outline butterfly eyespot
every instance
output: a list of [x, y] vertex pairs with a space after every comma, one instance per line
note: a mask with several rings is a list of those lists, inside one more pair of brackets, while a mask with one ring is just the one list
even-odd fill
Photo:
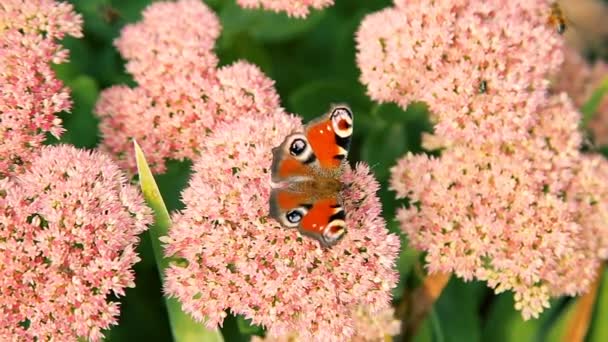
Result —
[[288, 212], [287, 211], [286, 218], [289, 223], [296, 224], [298, 223], [302, 220], [303, 216], [303, 215], [300, 211], [296, 210], [292, 210]]
[[297, 139], [293, 140], [290, 146], [289, 150], [290, 154], [294, 156], [298, 156], [302, 154], [306, 150], [307, 146], [307, 143], [302, 139]]
[[351, 111], [346, 107], [337, 107], [332, 110], [331, 118], [332, 124], [334, 131], [339, 137], [346, 138], [350, 137], [352, 134], [353, 119], [353, 115]]

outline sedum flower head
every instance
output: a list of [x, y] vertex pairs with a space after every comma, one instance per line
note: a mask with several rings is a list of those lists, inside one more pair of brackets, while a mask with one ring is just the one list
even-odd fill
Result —
[[297, 231], [283, 228], [268, 216], [271, 150], [295, 129], [302, 129], [299, 120], [278, 111], [264, 120], [246, 113], [232, 124], [222, 124], [206, 140], [199, 159], [193, 166], [194, 173], [182, 196], [186, 209], [173, 215], [173, 225], [166, 240], [165, 255], [184, 260], [167, 268], [165, 292], [181, 301], [184, 310], [211, 327], [221, 325], [228, 309], [266, 327], [270, 336], [282, 336], [294, 331], [302, 332], [303, 338], [324, 341], [344, 340], [353, 334], [355, 326], [352, 310], [362, 305], [374, 313], [387, 307], [398, 276], [393, 266], [400, 246], [398, 237], [387, 232], [379, 200], [375, 193], [379, 186], [365, 164], [347, 170], [342, 179], [347, 189], [344, 193], [348, 232], [342, 241], [331, 249], [323, 250], [315, 240], [301, 236]]
[[82, 151], [69, 146], [51, 146], [42, 148], [40, 156], [33, 161], [28, 171], [13, 180], [6, 179], [0, 183], [0, 307], [0, 340], [74, 340], [79, 337], [95, 341], [102, 339], [101, 331], [117, 323], [119, 308], [117, 301], [108, 301], [108, 296], [123, 296], [125, 287], [134, 287], [133, 264], [139, 260], [135, 250], [139, 235], [151, 220], [151, 214], [135, 187], [131, 186], [110, 158], [97, 152]]
[[[554, 79], [553, 90], [556, 92], [565, 91], [572, 98], [577, 107], [582, 108], [591, 97], [594, 91], [604, 82], [608, 79], [608, 64], [603, 61], [599, 60], [593, 64], [589, 64], [578, 52], [568, 47], [565, 51], [565, 58], [562, 67], [556, 75]], [[608, 145], [608, 96], [604, 96], [598, 105], [593, 117], [588, 124], [595, 141], [598, 145]]]
[[446, 140], [478, 143], [482, 141], [525, 138], [527, 130], [531, 125], [538, 106], [543, 103], [544, 92], [547, 86], [544, 78], [559, 67], [562, 58], [560, 37], [547, 22], [550, 1], [531, 2], [495, 0], [482, 2], [462, 0], [417, 1], [396, 1], [395, 6], [369, 15], [362, 22], [356, 34], [357, 48], [357, 62], [361, 71], [361, 80], [367, 87], [369, 96], [380, 102], [396, 102], [404, 108], [413, 101], [423, 101], [428, 104], [436, 122], [435, 131]]
[[[395, 310], [391, 307], [388, 308], [372, 315], [369, 311], [359, 306], [353, 313], [354, 323], [354, 334], [347, 340], [353, 342], [362, 342], [389, 341], [393, 338], [391, 337], [400, 334], [401, 322], [394, 317]], [[252, 339], [253, 342], [297, 342], [306, 341], [306, 339], [302, 339], [297, 332], [293, 332], [287, 335], [279, 337], [268, 337], [262, 338], [254, 336]]]
[[67, 51], [60, 47], [57, 41], [67, 35], [81, 37], [82, 18], [74, 12], [72, 5], [51, 1], [26, 1], [6, 0], [0, 5], [0, 178], [6, 177], [22, 172], [34, 156], [36, 150], [45, 139], [46, 132], [58, 137], [63, 133], [61, 120], [56, 114], [70, 109], [71, 104], [67, 90], [52, 70], [50, 64], [64, 62], [67, 58]]
[[131, 151], [131, 139], [136, 138], [144, 150], [156, 152], [148, 156], [152, 172], [159, 173], [165, 171], [165, 159], [197, 159], [203, 142], [216, 125], [223, 122], [230, 122], [243, 113], [266, 117], [279, 108], [279, 98], [272, 81], [257, 66], [241, 61], [216, 69], [217, 58], [212, 51], [213, 45], [219, 33], [219, 21], [213, 12], [200, 1], [182, 0], [174, 3], [162, 2], [153, 4], [145, 11], [143, 21], [125, 28], [117, 41], [117, 45], [123, 56], [129, 60], [127, 68], [139, 83], [138, 87], [132, 88], [122, 85], [112, 87], [103, 91], [96, 105], [95, 111], [101, 119], [100, 127], [103, 137], [103, 148], [115, 156], [120, 165], [132, 171], [136, 169], [135, 159]]
[[276, 12], [284, 12], [291, 17], [304, 18], [310, 14], [310, 9], [315, 9], [319, 10], [333, 5], [334, 0], [237, 0], [237, 3], [244, 8], [262, 8]]

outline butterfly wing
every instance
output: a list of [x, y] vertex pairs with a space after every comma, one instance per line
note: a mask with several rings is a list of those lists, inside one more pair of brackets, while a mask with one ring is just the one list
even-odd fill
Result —
[[272, 181], [281, 185], [271, 191], [270, 214], [285, 227], [298, 229], [303, 234], [317, 239], [326, 247], [333, 245], [345, 234], [345, 213], [341, 204], [339, 176], [350, 145], [353, 121], [353, 114], [347, 106], [334, 106], [328, 114], [307, 125], [304, 133], [294, 133], [285, 138], [282, 144], [273, 149], [273, 160], [271, 170]]
[[329, 114], [308, 124], [306, 128], [306, 136], [320, 168], [327, 170], [334, 170], [340, 168], [347, 156], [350, 145], [353, 127], [353, 115], [350, 109], [342, 105], [333, 107]]
[[316, 239], [325, 247], [330, 247], [337, 243], [346, 233], [345, 220], [345, 213], [339, 201], [337, 192], [324, 198], [316, 198], [312, 197], [308, 194], [288, 188], [282, 188], [278, 189], [273, 189], [271, 193], [271, 208], [270, 212], [273, 217], [284, 226], [290, 228], [297, 228], [302, 234]]

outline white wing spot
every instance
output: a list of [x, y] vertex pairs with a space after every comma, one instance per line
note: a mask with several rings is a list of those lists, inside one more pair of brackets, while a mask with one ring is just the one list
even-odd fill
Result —
[[326, 127], [328, 131], [331, 131], [332, 129], [330, 125], [328, 124]]
[[312, 226], [314, 229], [317, 225], [318, 224], [313, 224]]
[[325, 132], [322, 130], [320, 130], [320, 134], [323, 134]]

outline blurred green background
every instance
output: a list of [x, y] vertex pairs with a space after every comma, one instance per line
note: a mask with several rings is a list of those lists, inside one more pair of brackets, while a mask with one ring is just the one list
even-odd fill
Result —
[[[406, 112], [392, 104], [378, 105], [365, 96], [365, 89], [359, 82], [359, 72], [355, 62], [354, 34], [364, 15], [391, 5], [390, 0], [338, 0], [334, 6], [320, 12], [316, 11], [305, 20], [289, 18], [282, 14], [240, 9], [234, 1], [208, 0], [206, 2], [220, 17], [223, 30], [215, 48], [222, 66], [239, 59], [245, 59], [258, 65], [276, 84], [283, 106], [290, 112], [300, 114], [306, 121], [324, 112], [331, 103], [342, 102], [350, 104], [356, 115], [356, 125], [350, 159], [352, 163], [363, 160], [370, 164], [382, 186], [380, 193], [389, 230], [402, 236], [403, 246], [398, 265], [402, 281], [394, 291], [394, 303], [398, 303], [405, 291], [419, 285], [422, 274], [420, 253], [409, 249], [394, 220], [395, 208], [401, 205], [387, 189], [389, 169], [406, 151], [420, 152], [420, 132], [431, 130], [425, 106], [415, 103]], [[67, 38], [64, 43], [71, 52], [70, 63], [55, 66], [59, 77], [71, 88], [74, 105], [71, 114], [62, 114], [67, 131], [60, 140], [79, 147], [94, 148], [99, 142], [98, 120], [91, 112], [101, 89], [117, 84], [136, 85], [124, 69], [124, 62], [112, 44], [124, 25], [139, 20], [143, 9], [153, 1], [146, 0], [79, 0], [71, 1], [83, 16], [85, 37], [81, 39]], [[556, 300], [540, 319], [524, 322], [514, 309], [510, 293], [496, 296], [482, 283], [466, 283], [453, 278], [436, 304], [434, 311], [420, 331], [416, 341], [539, 341], [560, 340], [570, 301], [566, 299]], [[120, 299], [122, 306], [119, 324], [106, 333], [108, 341], [171, 341], [171, 334], [148, 234], [144, 233], [139, 250], [143, 260], [135, 266], [137, 277], [135, 288], [127, 290], [127, 295]], [[167, 173], [156, 177], [169, 210], [180, 208], [179, 195], [189, 176], [190, 163], [171, 161]], [[604, 281], [595, 310], [595, 318], [588, 337], [588, 341], [608, 341], [608, 281]], [[263, 335], [263, 330], [238, 317], [229, 316], [221, 330], [226, 341], [248, 341], [252, 335]]]

